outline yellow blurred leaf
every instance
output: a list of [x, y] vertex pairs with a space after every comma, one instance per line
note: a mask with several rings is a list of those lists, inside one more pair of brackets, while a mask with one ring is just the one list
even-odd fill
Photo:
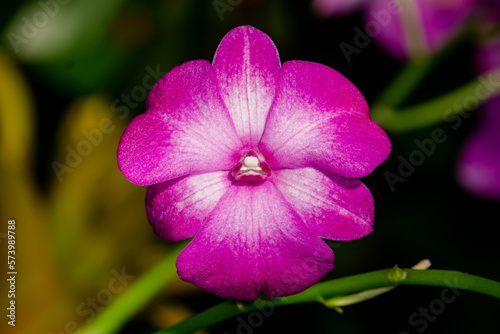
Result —
[[[15, 220], [15, 250], [16, 288], [15, 298], [16, 304], [16, 327], [12, 327], [5, 322], [0, 323], [0, 333], [23, 333], [48, 332], [56, 317], [69, 317], [68, 307], [72, 295], [65, 293], [64, 285], [57, 275], [50, 246], [50, 238], [47, 232], [47, 221], [46, 200], [40, 192], [34, 179], [32, 168], [33, 147], [35, 135], [34, 130], [34, 112], [31, 94], [21, 72], [7, 54], [0, 50], [0, 199], [0, 217], [2, 229], [0, 233], [6, 231], [7, 220]], [[0, 241], [1, 254], [7, 254], [6, 242]], [[4, 281], [2, 281], [2, 291], [9, 291], [4, 288]], [[2, 296], [2, 302], [7, 298], [6, 294]], [[22, 321], [18, 319], [30, 319], [30, 321]]]
[[112, 112], [111, 101], [102, 96], [93, 95], [74, 102], [68, 111], [58, 134], [58, 153], [53, 163], [54, 179], [50, 198], [51, 204], [51, 226], [58, 255], [65, 275], [71, 284], [84, 290], [91, 290], [106, 284], [109, 279], [109, 270], [128, 261], [135, 254], [136, 250], [154, 238], [146, 218], [144, 202], [145, 188], [137, 187], [126, 180], [117, 168], [116, 153], [119, 139], [126, 125], [126, 121], [120, 119]]
[[17, 64], [0, 48], [0, 158], [2, 162], [11, 165], [11, 166], [25, 164], [31, 161], [33, 147], [34, 127], [34, 120], [33, 99], [25, 80], [17, 68]]

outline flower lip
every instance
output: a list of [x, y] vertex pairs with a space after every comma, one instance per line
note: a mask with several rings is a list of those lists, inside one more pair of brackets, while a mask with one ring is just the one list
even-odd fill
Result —
[[271, 173], [271, 170], [263, 155], [258, 151], [253, 149], [249, 149], [244, 152], [241, 157], [235, 165], [231, 171], [231, 175], [238, 181], [263, 181], [267, 179]]

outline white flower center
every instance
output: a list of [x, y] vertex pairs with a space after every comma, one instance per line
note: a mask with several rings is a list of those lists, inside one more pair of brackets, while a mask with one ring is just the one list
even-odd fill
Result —
[[235, 165], [231, 171], [231, 175], [238, 181], [264, 181], [270, 175], [271, 171], [269, 167], [261, 153], [255, 150], [249, 150], [244, 153], [240, 159]]
[[258, 168], [260, 169], [259, 165], [259, 161], [257, 157], [251, 156], [247, 156], [244, 160], [243, 167], [251, 169], [254, 168]]

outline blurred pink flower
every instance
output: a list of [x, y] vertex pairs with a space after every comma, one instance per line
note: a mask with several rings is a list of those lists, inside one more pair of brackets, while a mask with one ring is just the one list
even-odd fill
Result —
[[322, 16], [326, 17], [335, 16], [346, 15], [359, 8], [366, 0], [313, 0], [312, 4], [315, 11]]
[[470, 16], [478, 0], [355, 0], [351, 1], [343, 0], [314, 0], [313, 5], [314, 9], [323, 16], [336, 16], [345, 14], [362, 7], [365, 19], [366, 34], [371, 37], [385, 50], [396, 58], [403, 60], [437, 52], [461, 32]]
[[358, 89], [338, 72], [324, 65], [303, 61], [289, 61], [281, 65], [276, 47], [267, 35], [249, 25], [232, 29], [221, 41], [212, 64], [204, 60], [194, 60], [174, 68], [153, 87], [146, 101], [147, 112], [133, 119], [121, 138], [118, 150], [118, 165], [127, 179], [138, 185], [149, 185], [146, 196], [147, 216], [156, 234], [168, 242], [194, 237], [190, 244], [178, 256], [177, 265], [179, 277], [221, 297], [248, 300], [255, 299], [259, 294], [276, 297], [299, 293], [314, 284], [333, 268], [334, 253], [322, 239], [353, 240], [371, 233], [373, 224], [373, 199], [369, 191], [357, 178], [367, 175], [389, 155], [391, 144], [385, 132], [369, 118], [368, 106]]
[[[497, 96], [484, 103], [480, 108], [479, 123], [474, 131], [465, 143], [459, 158], [457, 166], [457, 174], [459, 182], [468, 190], [472, 193], [483, 198], [496, 199], [500, 199], [500, 133], [498, 129], [500, 126], [500, 96]], [[482, 73], [495, 69], [500, 69], [500, 35], [495, 38], [487, 41], [478, 46], [478, 50], [476, 56], [476, 61], [480, 72]]]
[[[364, 10], [365, 22], [376, 21], [376, 17], [381, 17], [381, 12], [390, 17], [384, 22], [379, 22], [381, 28], [377, 34], [373, 35], [374, 40], [394, 57], [404, 60], [429, 54], [433, 54], [441, 49], [461, 32], [462, 32], [478, 0], [418, 0], [406, 1], [384, 0], [367, 1]], [[400, 4], [396, 7], [392, 7], [395, 3]]]

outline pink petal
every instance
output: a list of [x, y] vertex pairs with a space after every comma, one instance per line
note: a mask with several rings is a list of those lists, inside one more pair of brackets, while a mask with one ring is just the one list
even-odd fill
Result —
[[280, 67], [280, 62], [278, 52], [271, 39], [264, 33], [250, 26], [241, 26], [230, 31], [222, 40], [216, 52], [213, 62], [222, 97], [234, 122], [238, 134], [245, 144], [256, 144], [260, 139], [264, 128], [267, 115], [275, 94], [276, 84]]
[[148, 98], [148, 111], [132, 120], [122, 136], [118, 149], [118, 166], [128, 180], [138, 185], [148, 185], [158, 183], [189, 174], [225, 170], [230, 170], [239, 157], [240, 141], [237, 136], [229, 114], [218, 92], [214, 70], [208, 61], [198, 60], [186, 63], [173, 69], [154, 86]]
[[[495, 200], [500, 200], [500, 133], [498, 130], [500, 126], [500, 96], [496, 96], [484, 103], [479, 110], [479, 121], [477, 127], [465, 143], [459, 158], [457, 166], [457, 175], [459, 183], [472, 193], [480, 197]], [[500, 39], [498, 36], [486, 40], [479, 44], [476, 53], [476, 66], [481, 73], [500, 68]], [[490, 9], [489, 13], [495, 12]]]
[[327, 172], [322, 172], [312, 168], [302, 169], [285, 169], [275, 172], [272, 181], [292, 207], [303, 219], [308, 227], [313, 233], [322, 238], [347, 241], [356, 239], [365, 236], [373, 230], [374, 208], [373, 197], [367, 188], [357, 179], [346, 179]]
[[462, 31], [466, 28], [467, 21], [471, 16], [471, 14], [478, 1], [474, 0], [422, 0], [418, 2], [420, 10], [420, 14], [425, 34], [425, 38], [431, 50], [435, 51], [439, 50], [448, 43]]
[[146, 207], [148, 219], [154, 230], [156, 235], [166, 241], [177, 241], [193, 237], [203, 222], [212, 211], [222, 196], [232, 184], [232, 180], [227, 171], [188, 176], [172, 180], [148, 187], [146, 198]]
[[360, 6], [366, 0], [314, 0], [312, 3], [313, 7], [318, 14], [325, 17], [346, 15], [359, 8]]
[[[403, 25], [401, 15], [403, 8], [410, 9], [414, 6], [416, 6], [416, 2], [408, 3], [401, 3], [390, 0], [371, 0], [366, 2], [364, 14], [366, 26], [370, 25], [374, 31], [371, 35], [378, 44], [387, 52], [398, 59], [405, 60], [408, 56], [408, 48], [405, 36], [404, 26]], [[421, 34], [417, 38], [421, 38], [422, 28], [412, 30], [414, 34]], [[400, 4], [397, 10], [393, 8], [396, 4]], [[371, 40], [368, 34], [367, 39]], [[420, 23], [417, 19], [416, 22]]]
[[420, 0], [412, 1], [372, 0], [366, 2], [365, 11], [365, 17], [366, 27], [370, 27], [367, 33], [372, 37], [386, 50], [394, 56], [403, 60], [423, 54], [434, 53], [440, 50], [461, 32], [466, 26], [467, 22], [478, 0]]
[[338, 72], [324, 65], [302, 61], [291, 61], [284, 64], [279, 79], [277, 95], [269, 115], [261, 142], [260, 148], [272, 169], [314, 167], [326, 170], [348, 178], [357, 178], [367, 175], [389, 155], [391, 144], [386, 134], [377, 124], [370, 120], [368, 107], [364, 99], [355, 86]]
[[326, 243], [311, 233], [302, 220], [270, 182], [254, 183], [237, 183], [227, 191], [205, 223], [200, 229], [193, 240], [179, 255], [177, 265], [179, 276], [184, 280], [222, 297], [245, 300], [255, 299], [260, 294], [272, 297], [276, 297], [299, 293], [314, 284], [333, 268], [334, 255]]
[[465, 143], [457, 165], [457, 174], [459, 182], [468, 190], [472, 193], [480, 197], [495, 200], [500, 200], [500, 133], [498, 129], [500, 126], [500, 97], [495, 97], [487, 102], [481, 107], [480, 114], [480, 118], [478, 126]]

